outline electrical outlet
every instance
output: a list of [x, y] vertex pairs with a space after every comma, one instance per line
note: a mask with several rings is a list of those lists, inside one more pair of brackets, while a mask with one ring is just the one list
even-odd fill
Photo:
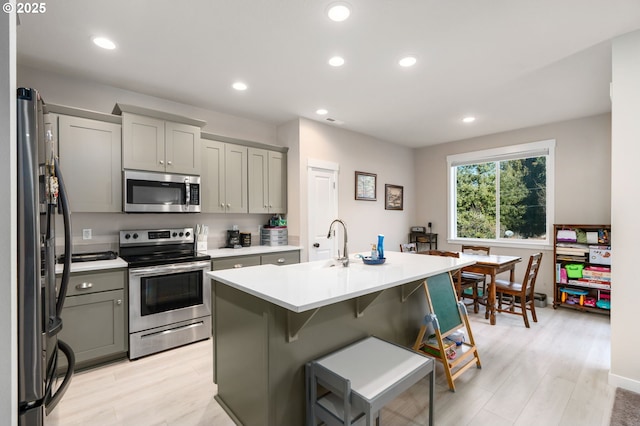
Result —
[[90, 229], [84, 229], [83, 228], [82, 233], [83, 240], [88, 240], [92, 239], [92, 230]]

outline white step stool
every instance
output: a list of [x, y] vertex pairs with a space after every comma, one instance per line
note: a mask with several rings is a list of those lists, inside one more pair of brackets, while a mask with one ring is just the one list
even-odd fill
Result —
[[[429, 405], [429, 425], [433, 425], [433, 404], [435, 377], [433, 359], [398, 345], [373, 337], [368, 337], [321, 358], [310, 362], [306, 365], [307, 385], [307, 426], [315, 426], [318, 418], [328, 425], [373, 425], [375, 419], [379, 417], [379, 411], [387, 404], [427, 375], [430, 374]], [[318, 395], [318, 386], [327, 390], [326, 394]]]

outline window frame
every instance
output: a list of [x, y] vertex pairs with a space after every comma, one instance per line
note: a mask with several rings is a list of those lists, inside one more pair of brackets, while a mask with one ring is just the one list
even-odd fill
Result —
[[[447, 239], [448, 243], [457, 244], [480, 243], [498, 246], [536, 249], [552, 247], [555, 204], [555, 151], [556, 143], [555, 139], [546, 140], [483, 150], [451, 155], [447, 155], [447, 171], [448, 175], [447, 184]], [[542, 240], [496, 238], [492, 239], [470, 238], [457, 237], [457, 190], [456, 167], [462, 165], [504, 161], [502, 160], [529, 158], [535, 156], [542, 156], [546, 156], [546, 238]], [[499, 191], [499, 184], [496, 189]], [[498, 224], [500, 219], [498, 214]]]

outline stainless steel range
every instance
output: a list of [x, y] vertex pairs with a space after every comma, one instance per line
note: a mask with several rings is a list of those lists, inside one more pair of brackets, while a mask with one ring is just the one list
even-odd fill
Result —
[[200, 340], [208, 339], [211, 335], [211, 292], [210, 281], [205, 275], [210, 269], [210, 256], [200, 254], [195, 251], [195, 241], [193, 228], [181, 228], [176, 229], [120, 231], [120, 256], [129, 263], [129, 358], [133, 359]]

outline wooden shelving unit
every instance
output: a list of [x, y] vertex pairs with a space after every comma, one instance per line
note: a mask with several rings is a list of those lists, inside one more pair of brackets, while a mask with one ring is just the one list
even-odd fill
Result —
[[[606, 300], [610, 300], [611, 286], [610, 276], [611, 262], [611, 225], [567, 224], [554, 224], [554, 258], [556, 266], [553, 271], [554, 275], [554, 298], [553, 305], [554, 309], [560, 307], [568, 308], [585, 312], [591, 312], [608, 315], [610, 314], [610, 308], [603, 307]], [[559, 241], [558, 231], [568, 231], [576, 233], [576, 242]], [[597, 306], [590, 306], [584, 303], [589, 300], [597, 302]], [[569, 294], [571, 292], [587, 292], [583, 295]], [[581, 267], [571, 265], [582, 265], [583, 269], [579, 272], [575, 270]], [[569, 272], [571, 268], [575, 269], [573, 273]]]

